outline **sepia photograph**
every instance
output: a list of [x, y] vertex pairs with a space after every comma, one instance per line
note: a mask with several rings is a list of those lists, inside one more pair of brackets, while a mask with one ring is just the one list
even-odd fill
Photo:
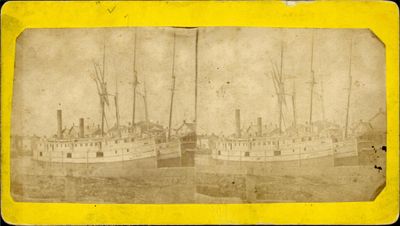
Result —
[[11, 195], [16, 202], [119, 203], [165, 204], [175, 203], [250, 203], [293, 202], [338, 202], [373, 201], [386, 185], [386, 78], [385, 46], [370, 29], [330, 29], [246, 27], [122, 27], [118, 28], [56, 28], [25, 29], [17, 39], [11, 117]]

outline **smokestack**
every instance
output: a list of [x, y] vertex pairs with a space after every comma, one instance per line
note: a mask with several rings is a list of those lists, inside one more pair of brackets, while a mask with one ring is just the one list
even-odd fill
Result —
[[57, 122], [58, 128], [57, 137], [58, 139], [62, 139], [63, 138], [62, 129], [62, 110], [57, 110]]
[[79, 137], [82, 138], [84, 137], [84, 118], [80, 118], [79, 123]]
[[240, 138], [241, 136], [240, 121], [240, 109], [236, 109], [235, 115], [236, 121], [236, 134], [237, 138]]
[[258, 136], [262, 136], [262, 118], [260, 117], [259, 116], [257, 120], [258, 130]]

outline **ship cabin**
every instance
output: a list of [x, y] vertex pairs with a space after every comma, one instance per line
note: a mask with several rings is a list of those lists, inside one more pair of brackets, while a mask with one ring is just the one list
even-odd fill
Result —
[[305, 153], [308, 151], [313, 151], [321, 146], [331, 146], [332, 140], [329, 136], [321, 136], [317, 134], [310, 133], [299, 136], [288, 136], [284, 135], [280, 136], [275, 136], [255, 137], [243, 139], [239, 138], [222, 138], [217, 142], [215, 155], [221, 155], [241, 157], [253, 157], [256, 159], [260, 160], [260, 157], [267, 156], [274, 156], [287, 155]]
[[[258, 130], [250, 129], [240, 134], [237, 133], [229, 137], [223, 137], [218, 140], [213, 155], [215, 158], [242, 161], [240, 160], [257, 161], [267, 161], [266, 158], [275, 158], [290, 159], [292, 157], [300, 155], [318, 155], [318, 152], [326, 152], [332, 150], [333, 140], [331, 134], [331, 128], [329, 127], [318, 129], [305, 125], [298, 125], [290, 127], [280, 133], [279, 128], [273, 127], [269, 128], [261, 126], [261, 120], [259, 119], [258, 126]], [[255, 132], [247, 133], [250, 131], [257, 131]]]
[[109, 154], [119, 155], [128, 154], [137, 150], [143, 151], [143, 148], [149, 148], [148, 152], [153, 152], [153, 148], [155, 144], [155, 139], [152, 137], [139, 138], [131, 136], [120, 136], [122, 137], [107, 138], [109, 137], [100, 138], [94, 137], [71, 139], [44, 139], [39, 142], [38, 147], [37, 157], [45, 157], [44, 155], [49, 155], [46, 157], [54, 158], [85, 158], [92, 157], [101, 158], [105, 156], [106, 151], [108, 156]]

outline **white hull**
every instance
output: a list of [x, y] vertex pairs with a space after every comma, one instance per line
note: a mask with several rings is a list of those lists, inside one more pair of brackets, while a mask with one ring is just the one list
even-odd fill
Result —
[[[149, 138], [131, 142], [128, 138], [121, 138], [120, 141], [127, 140], [129, 142], [115, 142], [115, 140], [97, 140], [89, 139], [85, 141], [56, 141], [52, 143], [44, 142], [39, 147], [39, 148], [33, 151], [33, 159], [38, 161], [62, 163], [96, 163], [117, 162], [126, 161], [149, 158], [166, 159], [180, 157], [181, 153], [180, 144], [179, 140], [175, 140], [165, 143], [160, 143], [156, 144], [153, 139]], [[87, 142], [89, 145], [85, 146]], [[96, 145], [90, 145], [96, 143]]]
[[278, 152], [276, 147], [270, 146], [253, 147], [252, 149], [247, 146], [244, 148], [230, 148], [232, 145], [221, 145], [212, 151], [212, 158], [219, 160], [251, 162], [274, 162], [291, 161], [313, 159], [321, 158], [330, 156], [334, 156], [336, 158], [353, 157], [358, 155], [356, 139], [350, 139], [349, 141], [333, 143], [327, 142], [319, 143], [305, 142], [300, 144], [290, 145], [282, 145]]

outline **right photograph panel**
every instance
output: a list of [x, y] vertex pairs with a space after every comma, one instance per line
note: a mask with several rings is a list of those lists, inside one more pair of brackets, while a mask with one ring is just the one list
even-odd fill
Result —
[[385, 46], [369, 29], [314, 29], [209, 27], [199, 29], [197, 44], [197, 90], [196, 117], [197, 145], [195, 157], [195, 195], [197, 203], [241, 203], [373, 201], [385, 186], [386, 168], [386, 109]]

